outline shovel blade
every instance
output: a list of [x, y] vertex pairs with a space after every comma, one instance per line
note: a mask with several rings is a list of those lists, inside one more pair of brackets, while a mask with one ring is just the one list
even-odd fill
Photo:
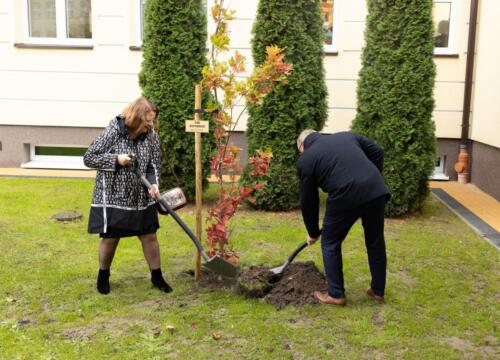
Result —
[[207, 269], [220, 275], [233, 278], [237, 276], [238, 274], [237, 268], [228, 262], [217, 256], [214, 256], [207, 261], [203, 263], [203, 267]]
[[287, 261], [286, 263], [278, 267], [273, 268], [269, 270], [271, 272], [278, 275], [282, 273], [284, 273], [283, 272], [289, 264]]

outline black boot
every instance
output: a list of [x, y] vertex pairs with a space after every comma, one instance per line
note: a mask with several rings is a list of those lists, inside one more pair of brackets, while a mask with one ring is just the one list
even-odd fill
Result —
[[105, 270], [100, 269], [98, 274], [97, 283], [97, 290], [102, 294], [108, 294], [110, 291], [109, 276], [110, 278], [110, 271], [109, 269]]
[[169, 285], [163, 278], [161, 268], [157, 269], [155, 269], [151, 270], [151, 281], [154, 287], [158, 288], [159, 289], [164, 292], [168, 293], [172, 291], [173, 290]]

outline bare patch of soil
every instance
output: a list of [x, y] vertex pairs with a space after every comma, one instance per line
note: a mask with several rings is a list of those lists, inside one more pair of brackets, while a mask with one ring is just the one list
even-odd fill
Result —
[[381, 312], [376, 310], [373, 314], [372, 317], [372, 321], [373, 325], [378, 326], [382, 326], [384, 325], [384, 321], [383, 316]]
[[482, 358], [498, 358], [500, 355], [500, 348], [496, 339], [492, 341], [494, 337], [490, 337], [486, 340], [485, 344], [480, 345], [476, 345], [470, 341], [471, 340], [455, 337], [447, 337], [442, 339], [443, 343], [458, 351], [462, 353], [465, 359], [472, 359], [478, 356]]
[[[146, 327], [148, 325], [146, 321], [142, 319], [124, 317], [112, 319], [108, 322], [94, 324], [90, 324], [86, 326], [67, 328], [61, 330], [60, 334], [62, 337], [72, 341], [87, 341], [104, 332], [111, 334], [115, 337], [118, 337], [128, 332], [130, 328], [138, 326], [142, 328]], [[155, 325], [148, 329], [150, 333], [155, 333], [157, 327], [159, 326]]]

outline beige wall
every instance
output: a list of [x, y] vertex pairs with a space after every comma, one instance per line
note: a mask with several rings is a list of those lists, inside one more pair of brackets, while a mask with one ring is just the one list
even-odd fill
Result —
[[500, 147], [500, 48], [499, 44], [500, 26], [499, 16], [500, 14], [500, 1], [496, 0], [481, 0], [479, 9], [478, 24], [479, 22], [476, 49], [475, 84], [473, 91], [472, 111], [470, 133], [471, 139], [491, 146]]
[[[337, 0], [334, 20], [338, 27], [337, 36], [338, 41], [337, 46], [338, 54], [325, 54], [324, 63], [326, 74], [326, 81], [329, 93], [328, 104], [329, 111], [328, 120], [324, 129], [325, 132], [334, 132], [348, 129], [356, 113], [356, 84], [361, 64], [361, 52], [364, 45], [364, 34], [365, 20], [367, 12], [365, 0]], [[434, 113], [434, 119], [436, 123], [436, 136], [443, 138], [459, 138], [461, 133], [462, 112], [466, 57], [469, 4], [469, 0], [456, 0], [456, 23], [455, 42], [453, 46], [453, 52], [459, 57], [435, 57], [437, 72], [435, 89], [436, 107]], [[250, 44], [252, 21], [255, 17], [258, 0], [232, 1], [232, 6], [237, 12], [237, 19], [230, 24], [232, 33], [231, 43], [232, 53], [236, 50], [247, 57], [247, 64], [250, 71], [252, 65]], [[246, 127], [246, 118], [243, 117], [237, 129], [243, 131]]]
[[0, 124], [21, 125], [39, 125], [85, 127], [103, 127], [131, 100], [141, 94], [137, 81], [137, 76], [142, 58], [140, 52], [129, 50], [129, 46], [139, 44], [137, 27], [136, 0], [120, 0], [92, 1], [92, 13], [93, 49], [87, 50], [55, 49], [23, 49], [14, 47], [14, 43], [26, 43], [24, 35], [25, 19], [21, 0], [1, 0], [0, 5]]
[[[17, 42], [24, 42], [24, 19], [21, 0], [1, 0], [0, 5], [0, 124], [13, 125], [39, 125], [85, 127], [102, 127], [132, 99], [140, 94], [137, 79], [141, 61], [141, 52], [129, 50], [129, 46], [139, 44], [138, 33], [138, 0], [92, 0], [93, 50], [45, 49], [19, 49], [12, 45]], [[325, 131], [330, 132], [348, 129], [355, 115], [356, 101], [356, 82], [359, 70], [366, 13], [365, 0], [337, 0], [335, 19], [337, 29], [338, 55], [326, 54], [324, 60], [329, 97], [328, 101], [329, 113]], [[456, 26], [454, 50], [458, 57], [436, 57], [437, 73], [435, 90], [436, 104], [434, 115], [437, 137], [460, 138], [464, 86], [469, 0], [456, 0]], [[494, 136], [494, 122], [500, 113], [499, 102], [491, 98], [496, 93], [490, 89], [500, 82], [500, 75], [490, 73], [498, 68], [499, 50], [492, 47], [499, 29], [494, 17], [500, 10], [500, 0], [482, 0], [481, 16], [486, 28], [479, 31], [477, 77], [478, 86], [475, 92], [473, 122], [471, 133], [474, 139], [499, 146], [500, 136]], [[250, 40], [253, 21], [255, 17], [258, 0], [231, 1], [238, 18], [231, 23], [232, 50], [237, 50], [247, 57], [249, 70], [252, 65]], [[246, 119], [244, 115], [236, 130], [246, 130]], [[214, 26], [209, 21], [209, 32]]]

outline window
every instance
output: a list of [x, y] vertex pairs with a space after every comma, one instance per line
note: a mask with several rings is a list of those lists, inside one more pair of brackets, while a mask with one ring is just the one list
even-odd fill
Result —
[[454, 40], [455, 12], [455, 0], [434, 0], [433, 10], [434, 32], [435, 54], [451, 54], [455, 53], [453, 48], [454, 44]]
[[30, 144], [30, 161], [21, 165], [23, 168], [72, 169], [88, 169], [83, 163], [83, 156], [87, 148], [86, 146], [56, 145], [38, 145]]
[[325, 34], [325, 38], [324, 47], [325, 52], [333, 52], [337, 51], [336, 27], [334, 23], [334, 15], [336, 15], [335, 7], [335, 0], [321, 0], [321, 9], [323, 20], [323, 29]]
[[53, 44], [84, 45], [91, 44], [92, 32], [91, 9], [91, 0], [24, 0], [26, 19], [26, 37], [30, 43], [43, 44]]
[[436, 158], [435, 168], [433, 173], [430, 177], [430, 179], [435, 180], [449, 180], [449, 178], [446, 174], [445, 175], [446, 155], [441, 155]]
[[145, 8], [146, 0], [139, 0], [139, 4], [140, 10], [139, 8], [140, 20], [140, 41], [142, 42], [143, 37], [144, 33], [144, 12]]

